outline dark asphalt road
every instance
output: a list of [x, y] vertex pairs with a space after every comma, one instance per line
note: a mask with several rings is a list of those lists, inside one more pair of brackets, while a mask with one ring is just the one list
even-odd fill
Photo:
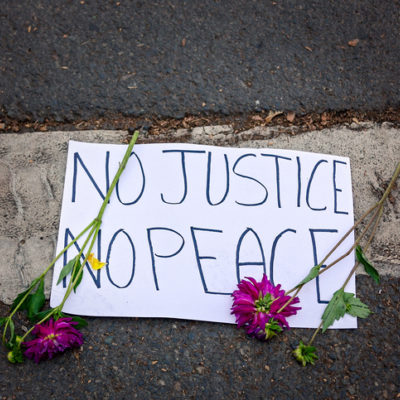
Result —
[[213, 112], [227, 114], [268, 109], [293, 110], [298, 113], [331, 110], [378, 110], [400, 105], [400, 2], [395, 0], [357, 0], [271, 1], [249, 0], [222, 1], [98, 1], [2, 0], [0, 10], [0, 117], [40, 120], [47, 118], [59, 121], [83, 119], [115, 113], [131, 116], [150, 115], [181, 117], [186, 113], [192, 114]]
[[[162, 319], [90, 318], [90, 325], [84, 332], [86, 340], [82, 351], [69, 352], [52, 360], [37, 365], [29, 361], [22, 365], [10, 365], [4, 356], [0, 357], [0, 399], [133, 399], [163, 399], [180, 398], [203, 399], [305, 399], [394, 399], [399, 397], [400, 339], [398, 329], [400, 325], [398, 305], [400, 279], [384, 278], [379, 290], [371, 278], [359, 277], [357, 282], [359, 297], [370, 306], [374, 313], [367, 320], [359, 320], [359, 330], [330, 330], [316, 338], [319, 358], [315, 366], [303, 368], [291, 357], [292, 347], [297, 345], [299, 340], [311, 338], [312, 330], [294, 329], [265, 343], [250, 339], [232, 325]], [[4, 315], [4, 307], [0, 305], [0, 310]]]

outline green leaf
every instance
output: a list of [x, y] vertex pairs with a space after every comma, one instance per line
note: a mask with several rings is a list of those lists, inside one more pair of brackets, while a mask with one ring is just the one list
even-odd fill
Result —
[[15, 334], [15, 327], [14, 323], [12, 319], [10, 319], [9, 325], [10, 331], [10, 338], [8, 342], [8, 343], [12, 343], [14, 342]]
[[80, 317], [76, 316], [73, 316], [72, 319], [72, 321], [78, 322], [78, 324], [74, 326], [76, 329], [80, 329], [84, 327], [88, 326], [88, 322], [84, 319]]
[[326, 308], [322, 317], [323, 324], [322, 331], [324, 332], [328, 327], [332, 325], [335, 320], [339, 320], [341, 318], [347, 313], [353, 316], [362, 318], [366, 318], [371, 312], [368, 307], [357, 298], [355, 298], [353, 293], [344, 292], [343, 288], [335, 292], [331, 300]]
[[366, 257], [362, 250], [361, 246], [358, 245], [356, 248], [356, 256], [358, 261], [363, 265], [366, 272], [367, 273], [373, 278], [375, 282], [379, 284], [380, 282], [380, 277], [378, 272], [372, 265]]
[[40, 321], [46, 317], [47, 315], [53, 311], [53, 309], [49, 309], [37, 313], [32, 317], [31, 321], [35, 323], [39, 322]]
[[[14, 300], [11, 306], [11, 312], [15, 310], [18, 305], [22, 300], [25, 295], [27, 294], [30, 289], [29, 287], [28, 289], [23, 292], [19, 293], [15, 299]], [[29, 294], [21, 305], [19, 309], [22, 311], [27, 309], [27, 305], [29, 301], [30, 296]]]
[[333, 324], [335, 320], [338, 320], [344, 316], [346, 312], [346, 304], [344, 298], [344, 289], [340, 289], [335, 292], [332, 298], [328, 304], [322, 316], [323, 325], [322, 328], [322, 332], [325, 332], [327, 328]]
[[76, 256], [67, 263], [62, 269], [59, 276], [57, 283], [57, 285], [69, 274], [70, 274], [73, 269], [78, 256]]
[[[39, 278], [35, 278], [32, 282], [28, 288], [24, 291], [18, 294], [16, 298], [14, 300], [11, 306], [11, 312], [14, 311], [19, 304], [22, 300], [25, 295], [33, 288], [36, 286], [39, 281]], [[30, 295], [28, 295], [24, 302], [21, 304], [20, 308], [21, 312], [23, 310], [27, 310]]]
[[371, 312], [368, 306], [360, 301], [358, 298], [354, 297], [354, 294], [350, 293], [345, 293], [345, 295], [347, 295], [345, 299], [346, 307], [346, 312], [351, 315], [355, 317], [364, 318], [368, 317]]
[[27, 309], [28, 315], [29, 320], [33, 320], [36, 314], [40, 311], [43, 306], [45, 302], [44, 287], [44, 278], [42, 278], [38, 287], [35, 293], [34, 294], [30, 296], [28, 305]]
[[317, 265], [312, 268], [311, 269], [307, 276], [295, 287], [297, 288], [305, 284], [310, 281], [316, 277], [317, 277], [321, 267], [320, 265]]
[[4, 318], [0, 318], [0, 327], [5, 324], [8, 318], [6, 317], [2, 317]]
[[75, 293], [77, 288], [81, 282], [83, 277], [83, 269], [79, 272], [80, 268], [81, 268], [81, 264], [79, 260], [73, 272], [72, 277], [71, 279], [74, 281], [78, 275], [78, 272], [79, 274], [79, 276], [76, 283], [75, 284], [73, 288]]

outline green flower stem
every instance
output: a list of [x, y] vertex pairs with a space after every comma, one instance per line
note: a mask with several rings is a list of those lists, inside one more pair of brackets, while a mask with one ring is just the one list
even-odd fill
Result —
[[[373, 211], [378, 207], [382, 208], [394, 185], [397, 179], [400, 174], [400, 161], [397, 165], [390, 182], [384, 193], [379, 201], [375, 204], [361, 216], [355, 224], [346, 233], [332, 249], [325, 257], [320, 263], [319, 265], [323, 265], [324, 263], [329, 257], [340, 245], [355, 228]], [[372, 221], [377, 214], [378, 210], [373, 214]], [[326, 270], [330, 266], [327, 266], [321, 273]], [[356, 245], [350, 251], [354, 249], [358, 245]]]
[[343, 259], [350, 255], [353, 250], [358, 246], [370, 228], [372, 224], [377, 218], [383, 206], [381, 205], [375, 212], [370, 220], [351, 248], [341, 256], [334, 261], [328, 265], [323, 269], [319, 271], [318, 275], [320, 275], [332, 267]]
[[40, 281], [48, 272], [54, 265], [61, 256], [79, 239], [92, 227], [95, 221], [93, 220], [90, 224], [65, 247], [53, 260], [38, 278], [38, 282], [34, 285], [31, 284], [31, 286], [21, 300], [16, 306], [7, 318], [3, 331], [2, 340], [3, 344], [5, 344], [6, 340], [7, 331], [11, 320], [14, 315], [18, 310], [32, 291]]
[[[38, 278], [38, 281], [43, 278], [54, 265], [61, 256], [79, 239], [92, 227], [95, 221], [92, 221], [80, 234], [76, 236], [76, 238], [67, 245], [53, 260], [49, 265]], [[31, 286], [28, 291], [15, 308], [10, 314], [9, 317], [10, 319], [14, 315], [26, 299], [30, 293], [36, 286], [36, 285]]]
[[[364, 251], [365, 253], [368, 249], [375, 235], [381, 217], [383, 212], [383, 205], [382, 205], [379, 210], [380, 211], [373, 226], [372, 231], [368, 240], [364, 247]], [[344, 289], [348, 283], [350, 279], [355, 272], [359, 264], [359, 262], [357, 261], [350, 272], [344, 283], [340, 289]]]
[[71, 278], [65, 294], [63, 300], [57, 308], [61, 311], [67, 299], [71, 293], [74, 287], [78, 280], [80, 275], [84, 268], [93, 247], [97, 238], [98, 232], [100, 228], [102, 222], [102, 218], [110, 198], [117, 183], [120, 177], [126, 166], [131, 155], [132, 150], [137, 140], [140, 131], [135, 131], [126, 151], [122, 161], [121, 162], [117, 172], [112, 182], [104, 200], [101, 206], [98, 214], [94, 221], [96, 222], [91, 232], [85, 242], [77, 258], [78, 260], [85, 248], [91, 237], [92, 239], [90, 244], [84, 260], [74, 280]]
[[[379, 206], [379, 202], [378, 202], [364, 213], [357, 221], [343, 236], [335, 245], [318, 265], [320, 268], [329, 257], [343, 242], [350, 234], [350, 233], [354, 231], [359, 224], [362, 223], [365, 218]], [[344, 254], [323, 269], [319, 271], [318, 276], [325, 271], [333, 266], [344, 258], [351, 253], [358, 244], [362, 237], [355, 242], [353, 247]], [[291, 293], [297, 289], [301, 289], [305, 284], [300, 286], [296, 285], [291, 289], [286, 292], [287, 295]], [[366, 230], [364, 229], [363, 233], [359, 236], [364, 236]], [[376, 214], [376, 211], [375, 213], [371, 219], [372, 221]], [[296, 295], [292, 296], [293, 299]], [[291, 299], [288, 304], [293, 300]], [[300, 291], [298, 290], [296, 294]]]
[[[36, 325], [38, 325], [44, 322], [56, 313], [61, 311], [67, 299], [75, 286], [91, 252], [97, 238], [99, 230], [101, 226], [103, 215], [108, 204], [113, 191], [121, 175], [127, 164], [134, 146], [137, 140], [140, 131], [135, 131], [126, 151], [122, 161], [108, 191], [97, 216], [85, 229], [62, 250], [38, 278], [39, 280], [42, 279], [55, 264], [60, 257], [90, 229], [90, 231], [76, 259], [78, 261], [83, 253], [90, 240], [91, 240], [89, 247], [84, 260], [74, 280], [72, 279], [72, 275], [65, 294], [61, 303], [47, 314], [43, 319], [39, 321]], [[6, 332], [12, 317], [17, 311], [34, 288], [37, 285], [33, 285], [28, 291], [7, 319], [3, 333], [3, 343], [5, 340]], [[26, 332], [22, 338], [22, 342], [34, 328], [34, 326]], [[74, 266], [73, 271], [75, 270], [77, 263]]]
[[6, 322], [3, 330], [2, 341], [3, 344], [6, 344], [6, 335], [9, 324], [11, 320], [11, 318], [9, 317], [7, 317], [7, 321]]
[[[89, 242], [95, 232], [96, 235], [98, 231], [97, 227], [99, 226], [99, 222], [95, 219], [96, 222], [85, 241], [81, 249], [76, 258], [76, 260], [73, 268], [71, 274], [71, 278], [69, 282], [63, 299], [59, 306], [55, 307], [61, 311], [64, 304], [69, 295], [73, 289], [74, 286], [76, 282], [72, 279], [73, 274], [78, 262], [86, 247], [88, 242]], [[87, 254], [83, 263], [77, 274], [77, 278], [78, 278], [87, 260], [88, 255], [88, 253], [89, 255], [93, 245], [89, 248], [89, 250]], [[95, 235], [94, 238], [96, 237]], [[92, 242], [93, 244], [93, 239]]]
[[400, 175], [400, 160], [397, 165], [396, 169], [389, 184], [384, 193], [384, 194], [379, 202], [379, 203], [383, 204], [393, 188], [399, 175]]
[[[296, 291], [284, 305], [279, 309], [277, 313], [279, 314], [280, 313], [291, 303], [298, 294], [304, 285], [302, 285], [298, 287]], [[288, 292], [284, 293], [287, 294], [293, 291], [293, 289]]]
[[[344, 238], [365, 218], [372, 211], [379, 206], [379, 207], [374, 213], [371, 219], [367, 225], [357, 239], [353, 245], [348, 251], [328, 265], [323, 269], [318, 272], [318, 276], [325, 272], [339, 262], [348, 256], [357, 247], [368, 231], [375, 219], [376, 219], [374, 227], [376, 228], [380, 218], [379, 214], [382, 212], [383, 206], [379, 201], [365, 213], [362, 218], [360, 218], [350, 231], [348, 231], [342, 239], [338, 243], [342, 243]], [[296, 290], [295, 294], [282, 306], [278, 312], [280, 312], [289, 305], [298, 294], [305, 284], [301, 284], [303, 285], [297, 286], [297, 285], [293, 288], [286, 292], [286, 294], [292, 293], [295, 289]], [[332, 249], [328, 255], [318, 264], [320, 268], [326, 260], [333, 251]], [[359, 263], [356, 263], [355, 267], [353, 267], [352, 271], [355, 271]], [[346, 285], [349, 279], [350, 279], [353, 272], [351, 272], [346, 283]], [[338, 244], [334, 248], [335, 250], [338, 246]]]
[[[81, 266], [76, 275], [75, 279], [72, 279], [73, 273], [72, 271], [71, 278], [68, 285], [66, 292], [61, 303], [57, 308], [61, 311], [67, 299], [71, 293], [77, 282], [82, 271], [87, 262], [89, 256], [96, 240], [101, 223], [96, 217], [97, 222], [96, 224], [83, 245], [81, 250], [76, 259], [79, 260], [86, 246], [90, 239], [92, 240], [86, 253], [84, 260], [81, 264]], [[76, 263], [74, 267], [75, 269]]]
[[[379, 222], [382, 215], [384, 204], [392, 189], [397, 179], [400, 174], [400, 161], [397, 166], [390, 182], [384, 193], [379, 201], [369, 210], [373, 211], [377, 206], [378, 208], [374, 213], [371, 219], [351, 248], [342, 256], [327, 266], [327, 267], [320, 271], [318, 276], [346, 257], [354, 250], [368, 231], [375, 219], [373, 230], [364, 249], [368, 248], [374, 236]], [[319, 265], [323, 265], [323, 262], [326, 261], [326, 257]], [[362, 219], [363, 219], [368, 215], [365, 215]], [[349, 278], [350, 280], [351, 274]]]
[[21, 338], [21, 343], [23, 343], [25, 338], [28, 336], [35, 327], [37, 325], [39, 325], [46, 321], [48, 319], [54, 314], [55, 314], [58, 308], [57, 306], [56, 308], [52, 309], [49, 314], [48, 314], [41, 320], [31, 327]]
[[[375, 233], [382, 214], [384, 203], [389, 195], [400, 173], [400, 161], [395, 170], [391, 180], [380, 200], [362, 215], [357, 221], [345, 234], [337, 243], [318, 265], [321, 267], [323, 264], [329, 257], [359, 224], [363, 222], [366, 217], [374, 211], [374, 213], [366, 226], [353, 245], [348, 251], [328, 265], [323, 269], [319, 271], [318, 276], [325, 272], [350, 254], [356, 248], [367, 233], [374, 222], [373, 230], [368, 241], [368, 247], [372, 240]], [[305, 284], [294, 287], [285, 293], [289, 294], [296, 290], [295, 294], [284, 304], [278, 312], [280, 312], [292, 302]], [[357, 262], [349, 274], [344, 286], [346, 285], [357, 268], [358, 264]]]
[[328, 253], [318, 265], [322, 266], [333, 253], [356, 228], [363, 222], [365, 218], [377, 208], [379, 204], [379, 202], [375, 204], [362, 215], [355, 223], [343, 236]]
[[[370, 235], [367, 242], [364, 247], [364, 251], [366, 252], [368, 248], [372, 241], [377, 229], [381, 217], [383, 212], [383, 204], [382, 204], [379, 209], [379, 213], [374, 223], [374, 225]], [[358, 260], [356, 262], [352, 269], [348, 275], [345, 281], [339, 290], [341, 289], [345, 289], [346, 286], [359, 265], [359, 264]], [[321, 328], [323, 324], [322, 320], [319, 326], [315, 331], [313, 335], [308, 344], [309, 345], [311, 345]]]
[[[379, 206], [378, 210], [374, 214], [369, 223], [363, 231], [366, 232], [374, 221], [373, 227], [368, 239], [364, 247], [364, 252], [367, 251], [375, 235], [381, 218], [383, 213], [384, 202], [390, 193], [400, 173], [400, 162], [399, 162], [391, 180], [385, 192], [381, 199], [376, 205]], [[345, 281], [339, 290], [342, 289], [344, 290], [352, 276], [355, 272], [359, 265], [359, 261], [356, 261], [352, 269], [348, 275]], [[322, 327], [323, 321], [321, 322], [308, 343], [308, 346], [312, 344], [315, 338]], [[353, 249], [357, 246], [355, 245]]]
[[366, 252], [372, 241], [375, 234], [381, 218], [383, 213], [383, 206], [382, 206], [379, 211], [379, 213], [376, 220], [369, 238], [367, 242], [364, 246], [364, 251]]
[[[73, 282], [71, 279], [68, 285], [67, 290], [62, 302], [41, 320], [35, 325], [39, 325], [49, 319], [53, 315], [57, 312], [62, 311], [63, 306], [69, 295], [72, 291], [79, 276], [80, 272], [83, 268], [82, 267], [86, 264], [88, 255], [91, 251], [98, 233], [101, 223], [96, 217], [92, 222], [93, 226], [91, 231], [85, 241], [83, 245], [81, 250], [76, 259], [79, 260], [83, 252], [83, 251], [92, 236], [92, 241], [90, 246], [86, 257], [76, 278]], [[21, 342], [22, 342], [34, 328], [34, 326], [26, 332], [22, 337]], [[75, 263], [74, 269], [76, 267]]]
[[[54, 265], [54, 264], [61, 255], [85, 233], [88, 229], [92, 228], [87, 238], [83, 247], [84, 248], [86, 244], [92, 235], [95, 230], [96, 225], [99, 225], [95, 218], [71, 243], [63, 249], [63, 251], [51, 262], [50, 266]], [[57, 306], [47, 315], [24, 334], [21, 339], [21, 343], [25, 339], [30, 332], [34, 329], [35, 325], [38, 325], [44, 322], [48, 319], [54, 314], [58, 311], [62, 311], [61, 310], [60, 306]], [[41, 274], [40, 279], [47, 273], [50, 268], [49, 267]], [[77, 258], [78, 261], [82, 253], [82, 249]], [[9, 318], [14, 314], [16, 310], [15, 309], [12, 315], [11, 313]], [[69, 287], [70, 286], [71, 282], [70, 280]], [[4, 343], [4, 337], [3, 340]]]
[[133, 147], [135, 144], [139, 134], [139, 131], [135, 131], [131, 140], [129, 144], [123, 159], [115, 176], [108, 191], [101, 207], [97, 218], [101, 221], [103, 215], [106, 207], [108, 203], [115, 186], [117, 183], [122, 173], [126, 166], [131, 154]]
[[[379, 202], [368, 210], [369, 212], [364, 214], [363, 219], [372, 211], [379, 206], [379, 207], [374, 213], [371, 219], [367, 225], [357, 239], [351, 248], [338, 258], [328, 265], [323, 269], [318, 272], [318, 276], [325, 272], [339, 262], [351, 254], [352, 251], [357, 247], [368, 231], [375, 219], [375, 225], [374, 223], [375, 231], [379, 221], [381, 213], [383, 209], [383, 204]], [[279, 313], [289, 305], [298, 294], [305, 284], [301, 284], [303, 285], [297, 286], [297, 285], [293, 288], [286, 292], [286, 296], [296, 290], [295, 294], [282, 306], [278, 312]], [[358, 265], [358, 262], [351, 271], [345, 284], [347, 284]], [[320, 268], [326, 260], [328, 258], [326, 257], [318, 264]], [[339, 243], [343, 242], [343, 237]], [[348, 231], [345, 236], [350, 232], [352, 231]], [[351, 230], [357, 225], [355, 224]], [[357, 221], [358, 223], [361, 219]], [[337, 248], [337, 245], [334, 247]], [[329, 253], [332, 254], [332, 251]]]
[[323, 323], [323, 321], [321, 321], [320, 325], [318, 327], [315, 331], [313, 335], [308, 343], [308, 345], [312, 345], [313, 342], [318, 333], [322, 327]]

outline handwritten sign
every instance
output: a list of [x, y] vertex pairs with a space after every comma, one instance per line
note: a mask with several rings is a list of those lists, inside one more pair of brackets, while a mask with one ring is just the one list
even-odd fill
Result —
[[[230, 312], [232, 301], [231, 294], [240, 279], [250, 276], [260, 279], [264, 272], [275, 285], [280, 283], [287, 291], [305, 277], [311, 267], [317, 264], [353, 223], [352, 193], [349, 159], [342, 157], [286, 150], [229, 148], [182, 144], [150, 144], [136, 146], [110, 200], [94, 250], [95, 256], [108, 264], [96, 272], [87, 263], [82, 283], [66, 302], [63, 311], [80, 315], [107, 316], [166, 317], [232, 323], [234, 319]], [[125, 145], [91, 144], [71, 141], [69, 149], [57, 250], [61, 251], [96, 215], [126, 149]], [[354, 256], [350, 256], [309, 284], [300, 293], [302, 310], [288, 322], [295, 327], [318, 327], [324, 308], [334, 292], [341, 286], [354, 263]], [[56, 285], [60, 270], [78, 252], [84, 237], [56, 263], [51, 298], [51, 307], [57, 306], [61, 302], [68, 280]], [[335, 328], [356, 328], [356, 318], [347, 316], [335, 324]], [[352, 245], [354, 238], [350, 236], [329, 259], [334, 260]], [[351, 279], [345, 290], [355, 292], [355, 280]]]

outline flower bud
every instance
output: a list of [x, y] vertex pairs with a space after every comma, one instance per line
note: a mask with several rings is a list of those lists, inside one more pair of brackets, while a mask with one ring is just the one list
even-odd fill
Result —
[[315, 353], [316, 348], [315, 347], [310, 345], [305, 345], [301, 340], [299, 344], [297, 347], [293, 352], [294, 357], [295, 357], [298, 362], [305, 366], [308, 364], [306, 363], [314, 364], [314, 360], [319, 358], [318, 357]]
[[[12, 363], [23, 363], [24, 361], [24, 357], [21, 349], [19, 344], [18, 343], [13, 345], [12, 350], [8, 352], [7, 357], [8, 361]], [[17, 340], [18, 336], [16, 339]]]
[[16, 363], [16, 362], [13, 351], [9, 351], [11, 352], [8, 352], [7, 357], [8, 361], [12, 363]]
[[273, 318], [271, 318], [265, 325], [265, 340], [271, 339], [271, 338], [275, 336], [279, 333], [283, 331], [283, 328], [279, 325], [278, 321]]

